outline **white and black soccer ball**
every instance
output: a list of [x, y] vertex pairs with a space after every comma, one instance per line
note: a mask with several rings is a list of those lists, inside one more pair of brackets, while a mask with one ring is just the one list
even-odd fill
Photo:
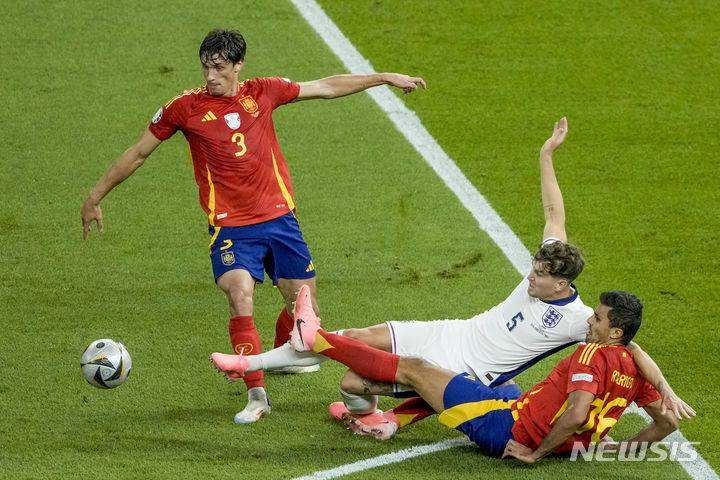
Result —
[[132, 367], [132, 363], [130, 355], [125, 347], [120, 343], [110, 339], [102, 339], [94, 341], [90, 344], [82, 355], [81, 360], [82, 373], [85, 379], [91, 384], [96, 387], [105, 389], [114, 388], [122, 384], [127, 378]]

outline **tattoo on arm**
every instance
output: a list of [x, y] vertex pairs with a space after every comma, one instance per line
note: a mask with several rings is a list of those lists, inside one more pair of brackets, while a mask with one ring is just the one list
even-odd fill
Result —
[[380, 382], [364, 378], [362, 379], [363, 391], [364, 394], [381, 395], [391, 395], [393, 392], [392, 384]]

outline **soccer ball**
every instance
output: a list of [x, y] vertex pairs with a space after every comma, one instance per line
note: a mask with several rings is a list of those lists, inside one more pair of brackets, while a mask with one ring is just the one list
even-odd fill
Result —
[[114, 388], [122, 384], [127, 378], [132, 367], [132, 363], [131, 358], [126, 348], [120, 343], [110, 339], [102, 339], [94, 341], [90, 344], [82, 355], [81, 360], [82, 373], [85, 379], [91, 384], [96, 387], [105, 389]]

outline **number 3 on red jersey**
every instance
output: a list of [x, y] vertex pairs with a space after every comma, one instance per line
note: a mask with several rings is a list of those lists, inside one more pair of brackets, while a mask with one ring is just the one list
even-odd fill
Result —
[[235, 152], [235, 156], [239, 157], [243, 156], [246, 152], [247, 148], [245, 144], [245, 139], [244, 134], [240, 133], [241, 132], [237, 132], [232, 135], [231, 141], [240, 147], [240, 150]]

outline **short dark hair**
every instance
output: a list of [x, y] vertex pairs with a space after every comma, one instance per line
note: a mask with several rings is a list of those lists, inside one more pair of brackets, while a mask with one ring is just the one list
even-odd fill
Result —
[[534, 256], [534, 261], [543, 264], [546, 272], [552, 276], [564, 279], [571, 283], [577, 278], [584, 268], [584, 261], [581, 250], [577, 247], [571, 244], [559, 241], [542, 244]]
[[622, 291], [607, 291], [600, 294], [600, 303], [609, 307], [608, 317], [610, 326], [614, 328], [619, 328], [623, 330], [623, 335], [620, 340], [623, 345], [627, 346], [633, 338], [641, 326], [643, 305], [637, 297], [629, 293]]
[[199, 51], [200, 60], [203, 62], [211, 60], [216, 56], [221, 60], [230, 62], [234, 64], [244, 60], [246, 49], [246, 42], [242, 35], [236, 30], [230, 30], [216, 29], [208, 33], [201, 45]]

